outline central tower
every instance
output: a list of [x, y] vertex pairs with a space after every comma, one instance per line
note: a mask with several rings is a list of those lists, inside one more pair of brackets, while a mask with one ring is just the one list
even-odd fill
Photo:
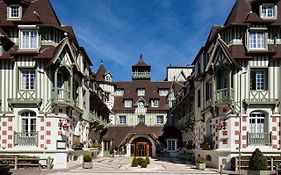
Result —
[[137, 64], [132, 66], [132, 80], [149, 80], [151, 79], [151, 75], [150, 70], [151, 70], [151, 66], [145, 63], [142, 57], [142, 54], [140, 54], [140, 56], [139, 60]]

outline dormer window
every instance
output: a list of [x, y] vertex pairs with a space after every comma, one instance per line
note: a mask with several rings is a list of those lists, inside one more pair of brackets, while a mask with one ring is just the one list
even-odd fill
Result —
[[132, 100], [125, 100], [124, 103], [125, 108], [129, 108], [132, 107]]
[[159, 91], [159, 95], [162, 96], [167, 96], [168, 94], [168, 89], [160, 89]]
[[34, 50], [38, 49], [39, 45], [39, 38], [38, 31], [36, 30], [25, 30], [25, 29], [20, 31], [20, 49]]
[[263, 18], [275, 18], [277, 17], [276, 13], [277, 11], [276, 8], [278, 7], [273, 4], [262, 4], [260, 7], [260, 17]]
[[151, 100], [151, 107], [159, 107], [159, 100], [153, 99], [155, 100]]
[[11, 19], [20, 19], [21, 17], [21, 7], [18, 5], [12, 5], [8, 7], [8, 18]]
[[257, 30], [250, 30], [249, 32], [248, 47], [250, 50], [267, 49], [266, 34], [266, 32], [265, 31]]
[[115, 95], [118, 96], [123, 96], [124, 94], [124, 90], [122, 89], [118, 89], [115, 91]]
[[137, 92], [138, 92], [138, 96], [145, 96], [145, 89], [138, 89]]

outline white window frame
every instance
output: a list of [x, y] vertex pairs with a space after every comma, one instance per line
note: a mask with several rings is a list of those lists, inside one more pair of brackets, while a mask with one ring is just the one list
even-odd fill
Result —
[[266, 122], [267, 124], [266, 118], [266, 114], [262, 112], [252, 112], [251, 114], [250, 112], [249, 121], [249, 132], [254, 133], [262, 133], [266, 132]]
[[119, 123], [122, 124], [127, 124], [127, 119], [126, 115], [120, 115], [119, 118]]
[[265, 31], [259, 30], [252, 30], [248, 32], [248, 49], [251, 50], [263, 50], [267, 49], [267, 33]]
[[169, 92], [167, 89], [160, 89], [159, 92], [159, 96], [167, 96]]
[[[255, 71], [255, 80], [252, 80], [252, 75], [249, 76], [251, 76], [250, 79], [251, 83], [250, 81], [251, 90], [254, 91], [266, 91], [268, 86], [267, 81], [268, 83], [268, 70], [265, 68], [253, 68], [251, 71], [251, 75], [253, 71], [254, 73]], [[252, 86], [253, 82], [251, 81], [256, 81], [254, 82], [255, 84], [255, 88], [254, 90]]]
[[[164, 115], [157, 115], [156, 118], [156, 123], [159, 124], [164, 124]], [[159, 118], [163, 118], [160, 120], [158, 120]]]
[[[166, 140], [167, 144], [167, 151], [170, 152], [176, 152], [177, 150], [177, 139], [168, 139]], [[174, 143], [174, 145], [169, 145], [173, 143]]]
[[137, 90], [138, 96], [145, 96], [145, 89], [139, 89]]
[[[261, 5], [260, 5], [259, 9], [260, 13], [260, 17], [263, 19], [277, 19], [277, 5], [270, 3], [266, 3]], [[272, 9], [272, 16], [269, 16], [270, 12], [269, 14], [269, 9]], [[265, 13], [263, 13], [264, 11], [264, 7], [265, 9]]]
[[[20, 90], [25, 90], [32, 91], [36, 90], [36, 70], [31, 68], [24, 68], [20, 69]], [[33, 84], [33, 88], [31, 88], [32, 86]], [[23, 74], [26, 73], [28, 74]], [[25, 75], [25, 79], [24, 77]]]
[[[20, 116], [21, 116], [21, 131], [27, 135], [29, 136], [34, 134], [37, 130], [37, 120], [36, 120], [37, 118], [36, 113], [32, 111], [25, 111], [27, 112], [23, 112]], [[25, 128], [25, 120], [27, 123], [27, 131]], [[34, 125], [33, 131], [31, 125]]]
[[124, 100], [124, 104], [125, 108], [131, 108], [132, 106], [132, 100]]
[[120, 89], [118, 89], [115, 91], [115, 95], [118, 96], [123, 96], [124, 94], [124, 90]]
[[151, 107], [159, 107], [159, 100], [155, 99], [153, 100], [151, 100]]
[[[19, 49], [26, 50], [38, 50], [39, 48], [39, 43], [40, 39], [39, 34], [37, 29], [21, 29], [20, 32], [20, 38]], [[25, 33], [29, 33], [27, 35], [26, 45], [27, 45], [29, 46], [25, 46], [24, 41], [25, 41], [24, 39], [24, 35]], [[36, 34], [36, 36], [35, 40], [32, 40], [32, 34]], [[34, 41], [37, 42], [33, 44]]]
[[[16, 4], [11, 4], [13, 5], [9, 5], [7, 8], [7, 13], [8, 11], [7, 17], [8, 19], [13, 20], [20, 20], [22, 16], [22, 7], [21, 6]], [[18, 16], [12, 16], [13, 12], [12, 14], [13, 10], [13, 7], [18, 7]]]

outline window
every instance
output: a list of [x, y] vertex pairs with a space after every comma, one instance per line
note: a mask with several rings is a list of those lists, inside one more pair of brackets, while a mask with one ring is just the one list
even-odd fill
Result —
[[252, 69], [251, 72], [251, 77], [250, 81], [251, 87], [250, 85], [251, 90], [267, 90], [267, 70], [265, 69]]
[[126, 116], [124, 115], [120, 116], [119, 117], [120, 124], [126, 124]]
[[118, 96], [123, 96], [124, 94], [124, 90], [118, 89], [115, 91], [115, 95]]
[[263, 49], [267, 48], [265, 46], [265, 32], [261, 32], [253, 31], [255, 32], [250, 32], [249, 35], [249, 49]]
[[151, 100], [151, 107], [159, 107], [159, 100]]
[[265, 114], [260, 112], [254, 112], [250, 114], [249, 121], [250, 133], [264, 133], [265, 131]]
[[20, 78], [21, 84], [20, 89], [23, 90], [35, 90], [35, 70], [33, 69], [23, 69], [22, 71], [21, 69], [20, 75], [21, 77]]
[[105, 76], [105, 80], [109, 82], [113, 81], [112, 80], [110, 75], [109, 74]]
[[139, 115], [138, 118], [138, 123], [145, 123], [145, 116], [143, 115]]
[[158, 124], [164, 124], [164, 116], [160, 115], [158, 117], [157, 115], [156, 122]]
[[167, 150], [173, 152], [171, 151], [176, 151], [176, 140], [174, 139], [171, 139], [167, 140]]
[[160, 89], [159, 91], [159, 95], [162, 96], [167, 96], [168, 94], [168, 89]]
[[128, 108], [132, 107], [132, 100], [125, 100], [125, 107]]
[[200, 90], [198, 90], [197, 93], [197, 106], [200, 107], [201, 103], [201, 97]]
[[206, 86], [206, 100], [207, 100], [211, 99], [212, 95], [212, 83], [207, 83]]
[[38, 41], [39, 43], [38, 31], [36, 30], [24, 30], [22, 31], [21, 32], [21, 39], [20, 48], [23, 49], [37, 49], [38, 47]]
[[144, 107], [145, 105], [146, 104], [142, 101], [139, 101], [138, 103], [138, 107]]
[[272, 18], [276, 17], [275, 7], [274, 4], [264, 4], [260, 6], [260, 16], [263, 18]]
[[103, 142], [104, 146], [104, 151], [110, 151], [110, 141], [105, 141]]
[[10, 6], [9, 7], [8, 14], [8, 18], [14, 19], [18, 19], [21, 18], [21, 9], [19, 5], [12, 5]]
[[138, 89], [137, 92], [138, 92], [138, 96], [145, 96], [145, 89]]
[[21, 114], [22, 128], [22, 132], [26, 134], [27, 135], [31, 135], [35, 133], [36, 131], [36, 116], [35, 112], [28, 111], [30, 112], [25, 112]]

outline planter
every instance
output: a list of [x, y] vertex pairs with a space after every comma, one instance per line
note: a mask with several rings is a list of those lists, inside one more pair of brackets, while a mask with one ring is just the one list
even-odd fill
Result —
[[202, 170], [206, 169], [206, 163], [196, 163], [196, 169]]
[[262, 170], [248, 170], [248, 175], [270, 175], [270, 171]]
[[93, 165], [92, 161], [90, 162], [83, 162], [83, 168], [86, 169], [92, 169]]

